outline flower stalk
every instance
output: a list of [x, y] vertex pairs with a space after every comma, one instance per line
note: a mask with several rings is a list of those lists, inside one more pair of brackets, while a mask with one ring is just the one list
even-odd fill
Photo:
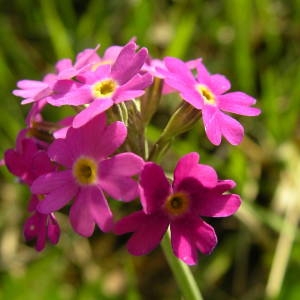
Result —
[[172, 251], [170, 239], [170, 235], [169, 230], [165, 235], [161, 243], [162, 248], [165, 256], [175, 278], [185, 300], [202, 300], [203, 298], [199, 288], [191, 271], [189, 267], [181, 261], [174, 256]]

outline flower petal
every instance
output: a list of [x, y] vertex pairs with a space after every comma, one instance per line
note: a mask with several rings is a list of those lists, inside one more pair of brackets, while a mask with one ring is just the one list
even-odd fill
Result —
[[217, 237], [216, 237], [214, 229], [200, 218], [189, 216], [188, 218], [178, 219], [171, 223], [170, 227], [171, 231], [171, 237], [172, 247], [175, 255], [180, 259], [189, 265], [193, 265], [197, 263], [198, 257], [197, 248], [204, 254], [208, 254], [212, 252], [217, 242]]
[[99, 167], [99, 176], [100, 180], [99, 185], [111, 196], [116, 199], [124, 201], [130, 201], [138, 196], [138, 182], [131, 178], [131, 176], [139, 174], [143, 168], [144, 162], [140, 157], [132, 153], [121, 153], [109, 159], [100, 162]]
[[[222, 181], [214, 188], [203, 188], [197, 181], [193, 181], [192, 178], [189, 178], [185, 181], [183, 181], [183, 186], [182, 188], [186, 190], [192, 202], [191, 205], [192, 212], [201, 216], [212, 217], [224, 217], [229, 216], [236, 212], [240, 205], [241, 201], [239, 196], [235, 194], [222, 194], [228, 191], [228, 189], [224, 190], [224, 186], [229, 186], [226, 184], [222, 186]], [[220, 184], [221, 186], [217, 186]]]
[[219, 121], [221, 125], [222, 123], [221, 130], [221, 131], [224, 136], [228, 141], [231, 145], [236, 145], [240, 144], [243, 138], [244, 134], [244, 129], [242, 125], [236, 120], [229, 116], [221, 112], [219, 112]]
[[180, 189], [181, 183], [184, 180], [190, 177], [197, 179], [203, 186], [208, 187], [214, 187], [217, 182], [217, 175], [215, 170], [211, 167], [207, 165], [200, 164], [198, 163], [199, 159], [199, 154], [195, 152], [187, 154], [180, 159], [177, 164], [174, 173], [174, 179], [173, 184], [174, 190]]
[[73, 181], [72, 171], [70, 170], [63, 170], [65, 171], [60, 171], [48, 173], [40, 176], [34, 181], [31, 187], [31, 192], [34, 194], [44, 194], [49, 193], [56, 189], [63, 187], [66, 184], [71, 184], [71, 183], [75, 184], [74, 179]]
[[79, 128], [70, 128], [67, 132], [66, 139], [65, 139], [69, 149], [69, 152], [73, 152], [73, 157], [76, 158], [82, 155], [90, 155], [97, 159], [97, 156], [94, 157], [94, 153], [99, 149], [94, 149], [102, 140], [103, 133], [106, 129], [106, 118], [105, 114], [100, 114], [88, 122], [83, 126]]
[[161, 240], [167, 229], [169, 222], [167, 218], [161, 215], [147, 215], [141, 212], [137, 212], [122, 219], [116, 224], [116, 232], [120, 233], [120, 232], [124, 233], [124, 230], [120, 229], [123, 225], [126, 229], [135, 229], [132, 235], [127, 244], [127, 248], [129, 252], [134, 255], [143, 255], [148, 253], [158, 246]]
[[216, 217], [225, 217], [229, 216], [233, 214], [237, 211], [240, 206], [241, 203], [240, 196], [236, 194], [228, 194], [224, 195], [219, 195], [214, 197], [211, 197], [209, 201], [204, 202], [201, 206], [201, 215], [203, 216]]
[[146, 214], [149, 214], [159, 210], [166, 199], [171, 192], [171, 187], [164, 173], [162, 168], [154, 163], [149, 162], [145, 164], [144, 168], [141, 174], [140, 185], [141, 198], [141, 202], [143, 209]]
[[113, 216], [109, 206], [105, 197], [102, 191], [95, 187], [89, 189], [89, 193], [90, 193], [89, 197], [88, 202], [90, 213], [94, 220], [103, 232], [108, 232], [112, 230], [113, 228]]
[[70, 209], [70, 213], [69, 214], [71, 224], [75, 232], [85, 237], [88, 237], [92, 235], [95, 227], [95, 222], [92, 216], [91, 215], [90, 209], [89, 202], [91, 199], [91, 194], [89, 189], [87, 188], [82, 188], [78, 194]]
[[98, 100], [94, 100], [88, 107], [79, 113], [75, 116], [73, 122], [73, 126], [74, 128], [78, 128], [82, 126], [95, 117], [105, 111], [114, 104], [111, 98], [106, 98], [104, 99]]
[[137, 198], [139, 193], [137, 180], [136, 181], [129, 177], [121, 176], [108, 176], [105, 178], [100, 178], [99, 186], [113, 198], [120, 201], [127, 202]]
[[48, 216], [48, 228], [47, 235], [50, 242], [55, 245], [56, 244], [58, 243], [60, 236], [60, 228], [58, 223], [54, 215], [55, 214], [52, 214]]
[[226, 112], [230, 112], [241, 115], [250, 116], [256, 116], [260, 114], [260, 109], [250, 106], [255, 104], [256, 102], [255, 98], [252, 97], [244, 93], [240, 92], [232, 92], [222, 95], [218, 96], [218, 105], [220, 109], [226, 111]]
[[105, 125], [106, 121], [105, 114], [99, 114], [83, 126], [79, 128], [69, 128], [67, 135], [67, 143], [70, 149], [73, 153], [74, 158], [83, 155], [90, 156], [97, 161], [103, 160], [113, 153], [124, 141], [127, 135], [127, 129], [123, 122], [118, 121], [113, 123], [108, 126]]
[[92, 97], [90, 89], [88, 86], [84, 85], [82, 87], [78, 87], [72, 88], [71, 86], [75, 84], [73, 83], [68, 80], [62, 80], [58, 81], [54, 88], [55, 90], [56, 88], [56, 93], [47, 98], [47, 102], [52, 105], [54, 106], [71, 105], [75, 106], [82, 105], [89, 103], [92, 99]]
[[215, 247], [217, 243], [217, 237], [215, 233], [214, 228], [202, 220], [200, 219], [195, 219], [195, 223], [191, 226], [193, 226], [194, 234], [194, 241], [197, 247], [200, 251], [201, 253], [206, 254], [210, 254], [213, 250]]
[[177, 58], [171, 57], [165, 57], [164, 62], [168, 70], [168, 71], [172, 73], [172, 75], [167, 72], [163, 72], [166, 77], [166, 79], [173, 76], [178, 80], [182, 81], [185, 85], [189, 85], [193, 86], [194, 85], [196, 81], [193, 75], [189, 69], [186, 63]]
[[101, 176], [130, 176], [135, 175], [140, 173], [143, 168], [144, 164], [145, 164], [143, 159], [137, 155], [133, 153], [129, 152], [123, 152], [125, 153], [118, 154], [112, 157], [101, 162]]
[[37, 210], [42, 213], [47, 214], [58, 210], [64, 206], [77, 194], [78, 188], [73, 179], [70, 170], [64, 171], [51, 173], [41, 176], [34, 181], [32, 187], [32, 192], [36, 194], [46, 194], [45, 198], [37, 205]]
[[56, 63], [55, 68], [57, 72], [58, 73], [59, 73], [65, 70], [66, 69], [72, 68], [72, 63], [71, 59], [67, 58], [68, 59], [62, 59], [60, 60]]
[[202, 114], [205, 131], [208, 138], [212, 144], [216, 145], [220, 145], [222, 136], [221, 128], [222, 126], [219, 119], [219, 111], [215, 106], [209, 105], [205, 105], [202, 111]]
[[41, 201], [37, 207], [38, 211], [44, 214], [48, 214], [52, 212], [57, 211], [66, 205], [76, 194], [78, 190], [78, 187], [74, 186], [76, 185], [66, 185], [46, 195], [43, 201]]
[[219, 95], [222, 94], [230, 89], [231, 87], [230, 81], [224, 76], [220, 74], [214, 74], [210, 76], [210, 78], [209, 87], [215, 95]]
[[48, 154], [52, 160], [66, 167], [72, 168], [71, 167], [74, 161], [74, 157], [71, 149], [65, 139], [57, 139], [50, 145], [48, 150]]
[[192, 224], [188, 222], [191, 218], [187, 219], [182, 219], [171, 222], [170, 226], [171, 234], [171, 242], [174, 254], [180, 259], [188, 265], [192, 265], [196, 264], [198, 259], [198, 255], [196, 246], [193, 241], [193, 231], [191, 230]]
[[205, 66], [202, 61], [199, 61], [199, 62], [196, 67], [197, 71], [197, 79], [198, 83], [207, 85], [208, 86], [210, 85], [211, 75], [208, 71], [206, 67]]
[[123, 47], [112, 67], [111, 72], [112, 77], [118, 81], [121, 85], [125, 83], [129, 80], [136, 74], [138, 73], [145, 62], [146, 58], [147, 58], [148, 52], [146, 48], [141, 48], [136, 54], [135, 52], [137, 45], [132, 41]]
[[118, 235], [119, 235], [132, 232], [137, 231], [140, 226], [143, 222], [143, 221], [146, 217], [145, 218], [145, 213], [142, 211], [137, 211], [125, 217], [124, 217], [115, 224], [114, 229], [114, 233]]
[[126, 83], [118, 88], [116, 92], [113, 97], [115, 103], [119, 103], [123, 101], [129, 100], [140, 96], [144, 94], [145, 92], [146, 87], [147, 87], [151, 84], [153, 80], [152, 76], [148, 73], [147, 73], [143, 75], [138, 74], [133, 77]]

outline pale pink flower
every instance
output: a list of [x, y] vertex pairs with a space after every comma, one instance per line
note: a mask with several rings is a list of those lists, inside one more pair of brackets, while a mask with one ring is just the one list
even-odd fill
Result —
[[195, 77], [186, 64], [177, 58], [168, 57], [163, 60], [167, 70], [159, 69], [165, 75], [164, 79], [167, 84], [179, 92], [181, 97], [187, 102], [196, 108], [202, 111], [202, 117], [206, 133], [209, 140], [215, 145], [219, 145], [223, 135], [231, 144], [236, 145], [240, 143], [244, 135], [244, 130], [241, 124], [233, 118], [224, 112], [228, 112], [248, 116], [256, 116], [260, 114], [260, 109], [251, 106], [257, 102], [254, 98], [242, 92], [227, 92], [230, 88], [230, 83], [225, 76], [218, 74], [210, 74], [200, 60], [196, 65], [197, 71], [197, 76]]
[[83, 125], [97, 115], [103, 112], [115, 104], [125, 101], [131, 100], [144, 94], [146, 89], [152, 82], [152, 77], [149, 73], [141, 74], [140, 71], [148, 55], [146, 48], [143, 48], [136, 52], [136, 43], [130, 42], [123, 47], [113, 64], [101, 64], [93, 71], [88, 71], [82, 74], [76, 83], [69, 87], [61, 88], [68, 91], [62, 96], [58, 94], [50, 99], [49, 103], [56, 106], [65, 105], [82, 105], [86, 103], [87, 107], [76, 115], [73, 122], [73, 126], [77, 128]]

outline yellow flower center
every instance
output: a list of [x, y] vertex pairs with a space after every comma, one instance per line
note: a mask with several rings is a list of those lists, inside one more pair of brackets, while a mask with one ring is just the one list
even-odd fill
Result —
[[81, 157], [76, 160], [76, 161], [73, 166], [73, 175], [78, 183], [78, 184], [83, 185], [90, 185], [96, 183], [97, 179], [97, 170], [98, 172], [97, 164], [93, 159], [86, 157]]
[[182, 192], [178, 192], [169, 196], [164, 204], [164, 208], [167, 213], [172, 216], [179, 216], [187, 212], [190, 206], [190, 200], [187, 194], [186, 194]]
[[204, 102], [207, 104], [215, 105], [216, 104], [216, 100], [214, 95], [209, 88], [208, 89], [205, 85], [199, 84], [196, 87], [196, 89], [201, 95], [204, 99]]
[[95, 99], [96, 98], [106, 98], [112, 96], [116, 89], [118, 85], [117, 82], [112, 79], [105, 79], [95, 83], [92, 87], [92, 93]]

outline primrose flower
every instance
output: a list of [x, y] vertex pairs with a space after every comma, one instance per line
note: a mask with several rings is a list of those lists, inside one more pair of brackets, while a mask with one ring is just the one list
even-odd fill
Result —
[[16, 96], [18, 96], [24, 98], [21, 103], [22, 104], [26, 104], [34, 102], [36, 102], [49, 96], [53, 93], [53, 90], [54, 86], [57, 81], [57, 76], [54, 74], [47, 74], [43, 79], [42, 81], [32, 80], [26, 80], [28, 79], [18, 81], [17, 86], [20, 89], [15, 89], [12, 93]]
[[[20, 80], [17, 84], [18, 89], [13, 90], [14, 95], [24, 98], [20, 104], [36, 103], [43, 99], [47, 99], [47, 102], [55, 106], [59, 106], [56, 99], [63, 96], [73, 85], [74, 83], [71, 79], [75, 78], [86, 71], [91, 70], [95, 70], [98, 65], [105, 64], [112, 64], [116, 59], [122, 48], [121, 46], [114, 46], [107, 48], [102, 58], [96, 53], [99, 48], [99, 45], [92, 49], [86, 49], [79, 53], [76, 57], [74, 64], [72, 64], [72, 60], [68, 58], [62, 59], [57, 62], [55, 66], [56, 73], [54, 74], [50, 73], [45, 76], [42, 81], [24, 79], [26, 80]], [[83, 103], [74, 101], [72, 105], [79, 105]]]
[[147, 253], [154, 249], [160, 242], [160, 241], [170, 225], [172, 249], [175, 255], [187, 264], [192, 265], [197, 263], [198, 255], [198, 250], [205, 254], [209, 254], [213, 249], [217, 242], [217, 237], [213, 228], [200, 217], [224, 217], [232, 215], [240, 205], [240, 199], [239, 195], [224, 193], [235, 186], [234, 182], [230, 180], [218, 180], [216, 172], [212, 167], [198, 163], [199, 157], [198, 153], [189, 153], [180, 159], [174, 171], [174, 179], [172, 184], [170, 184], [164, 173], [162, 168], [158, 165], [152, 162], [146, 163], [141, 174], [140, 186], [141, 202], [143, 209], [125, 217], [116, 223], [115, 228], [115, 234], [133, 233], [127, 244], [128, 251], [134, 255], [142, 255]]
[[27, 130], [25, 129], [19, 132], [16, 142], [16, 149], [8, 149], [4, 154], [4, 158], [5, 164], [8, 169], [11, 173], [19, 178], [21, 182], [26, 184], [31, 185], [34, 180], [40, 175], [48, 172], [53, 171], [54, 167], [48, 157], [47, 152], [39, 148], [39, 146], [34, 139], [28, 138], [26, 136]]
[[113, 217], [105, 196], [104, 191], [115, 199], [123, 201], [130, 201], [138, 196], [138, 183], [131, 177], [139, 174], [142, 168], [144, 163], [142, 159], [133, 153], [122, 153], [111, 156], [115, 151], [125, 140], [127, 133], [125, 125], [121, 122], [116, 122], [106, 126], [106, 117], [102, 114], [91, 120], [83, 126], [77, 129], [73, 128], [69, 128], [65, 137], [54, 141], [49, 147], [48, 154], [53, 161], [62, 166], [62, 170], [42, 175], [33, 182], [31, 189], [33, 193], [44, 195], [44, 199], [37, 205], [37, 210], [41, 213], [48, 214], [58, 210], [65, 206], [70, 200], [74, 199], [70, 209], [70, 222], [76, 232], [81, 235], [87, 237], [93, 234], [95, 223], [104, 231], [111, 231], [113, 224]]
[[101, 64], [93, 71], [88, 71], [80, 75], [78, 84], [73, 84], [64, 95], [58, 95], [52, 99], [49, 103], [57, 106], [66, 104], [71, 105], [76, 105], [85, 104], [87, 107], [76, 115], [73, 122], [73, 127], [77, 128], [83, 125], [91, 119], [111, 107], [112, 105], [138, 97], [145, 93], [145, 88], [149, 86], [152, 82], [152, 77], [149, 73], [141, 74], [140, 72], [148, 54], [146, 48], [142, 48], [136, 54], [136, 43], [130, 42], [123, 47], [113, 64], [106, 63]]
[[222, 111], [248, 116], [256, 116], [260, 114], [260, 109], [252, 107], [257, 101], [252, 97], [242, 92], [227, 92], [230, 88], [230, 83], [224, 75], [216, 74], [210, 74], [199, 59], [196, 66], [197, 72], [196, 79], [186, 64], [177, 58], [168, 57], [163, 60], [168, 71], [160, 70], [164, 75], [165, 82], [171, 87], [177, 90], [183, 99], [197, 109], [202, 111], [202, 115], [204, 126], [208, 139], [215, 145], [219, 145], [223, 136], [233, 145], [238, 145], [241, 141], [244, 134], [244, 130], [241, 124], [233, 118]]
[[[35, 179], [41, 175], [55, 170], [55, 166], [50, 160], [45, 150], [40, 149], [38, 144], [34, 139], [26, 137], [27, 129], [20, 131], [20, 132], [17, 138], [16, 145], [16, 149], [8, 149], [5, 153], [4, 158], [5, 164], [10, 172], [19, 178], [21, 182], [29, 186], [30, 186]], [[35, 248], [38, 252], [44, 249], [47, 239], [50, 243], [55, 244], [58, 242], [60, 234], [60, 229], [55, 217], [54, 214], [42, 214], [36, 210], [39, 195], [32, 194], [29, 204], [29, 211], [33, 214], [24, 222], [24, 236], [26, 241], [36, 240]]]
[[55, 217], [54, 213], [48, 214], [43, 214], [35, 210], [39, 202], [37, 195], [32, 195], [29, 206], [29, 210], [33, 213], [25, 222], [23, 231], [24, 235], [26, 241], [36, 240], [35, 247], [37, 251], [42, 251], [45, 247], [47, 240], [54, 245], [58, 243], [60, 235], [60, 228], [58, 223]]

